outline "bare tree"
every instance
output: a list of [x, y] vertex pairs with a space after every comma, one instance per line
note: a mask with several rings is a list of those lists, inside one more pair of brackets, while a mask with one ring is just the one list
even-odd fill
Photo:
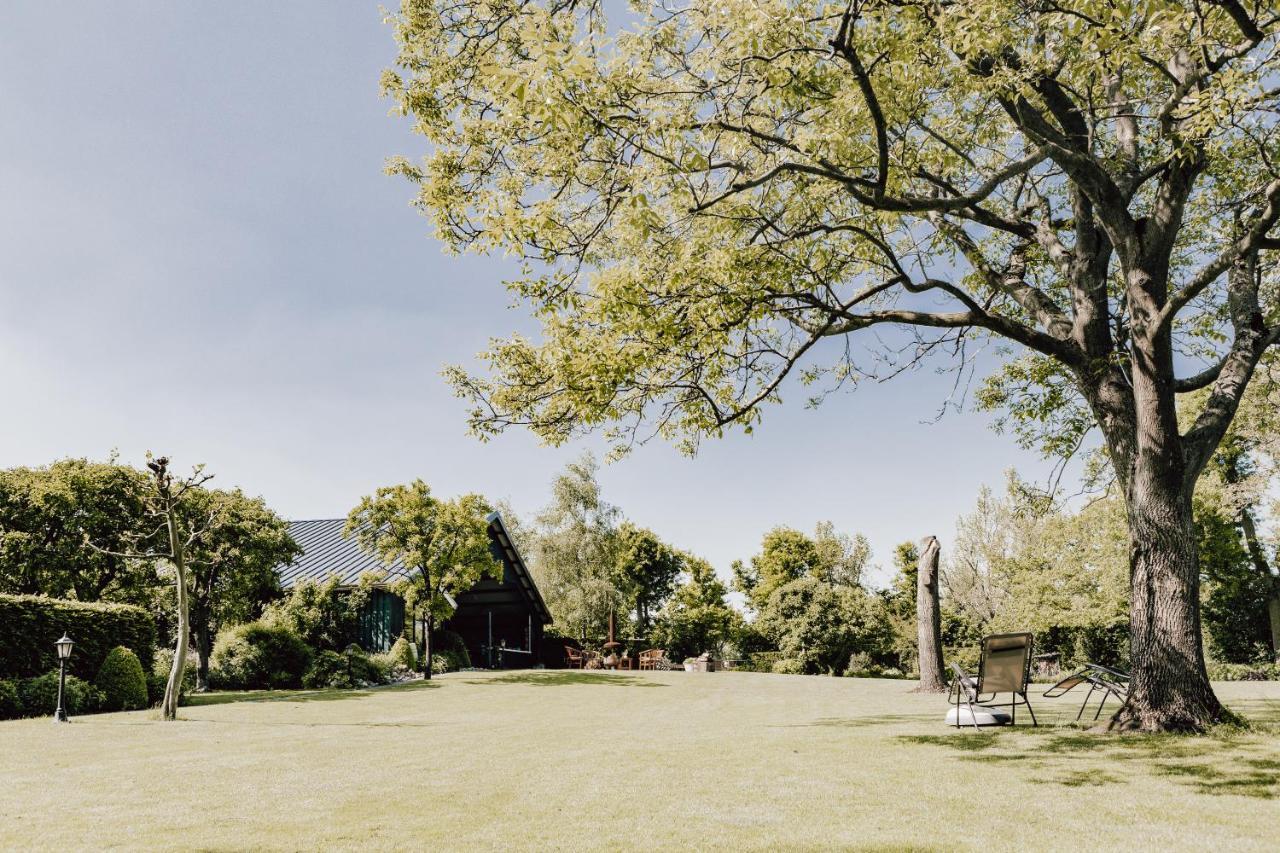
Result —
[[180, 690], [185, 671], [191, 631], [189, 613], [188, 551], [206, 536], [217, 520], [218, 512], [216, 505], [199, 524], [184, 525], [181, 509], [184, 499], [214, 476], [203, 472], [203, 465], [197, 465], [187, 477], [175, 480], [170, 470], [168, 457], [154, 458], [148, 453], [147, 466], [151, 473], [152, 492], [146, 497], [146, 516], [157, 523], [155, 527], [138, 537], [130, 550], [118, 552], [102, 549], [86, 539], [86, 543], [95, 550], [129, 559], [166, 562], [174, 568], [176, 589], [177, 631], [175, 654], [161, 707], [163, 719], [167, 721], [176, 719]]

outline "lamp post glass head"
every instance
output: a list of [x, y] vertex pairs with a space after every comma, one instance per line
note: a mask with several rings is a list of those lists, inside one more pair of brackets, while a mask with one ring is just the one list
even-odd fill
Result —
[[55, 642], [59, 659], [64, 661], [70, 657], [74, 644], [72, 640], [64, 634], [64, 636]]

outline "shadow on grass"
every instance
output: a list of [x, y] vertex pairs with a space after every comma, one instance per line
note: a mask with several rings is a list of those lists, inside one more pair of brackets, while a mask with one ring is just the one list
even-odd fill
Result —
[[490, 678], [469, 680], [463, 683], [479, 685], [527, 684], [538, 686], [563, 686], [580, 684], [645, 687], [662, 687], [667, 686], [660, 682], [637, 676], [591, 671], [532, 671], [518, 672]]
[[934, 715], [923, 715], [891, 714], [884, 715], [844, 718], [821, 718], [805, 723], [798, 723], [776, 726], [780, 728], [811, 727], [850, 728], [854, 729], [906, 723], [920, 724], [935, 720]]
[[386, 692], [404, 692], [438, 688], [439, 684], [433, 681], [419, 680], [371, 688], [290, 690], [224, 691], [192, 695], [183, 702], [183, 707], [205, 707], [236, 703], [292, 702], [296, 703], [338, 701], [362, 698]]
[[[1127, 779], [1093, 765], [1088, 767], [1070, 766], [1081, 759], [1113, 761], [1132, 769], [1182, 780], [1197, 793], [1213, 795], [1236, 795], [1268, 799], [1280, 798], [1280, 758], [1249, 758], [1250, 753], [1268, 746], [1267, 742], [1230, 736], [1201, 736], [1069, 733], [1047, 728], [967, 733], [899, 736], [898, 740], [905, 743], [942, 747], [961, 753], [961, 760], [990, 763], [1025, 763], [1024, 767], [1047, 771], [1050, 775], [1030, 780], [1038, 784], [1052, 784], [1068, 787], [1096, 787], [1124, 783]], [[1193, 763], [1187, 759], [1216, 759], [1216, 763]]]

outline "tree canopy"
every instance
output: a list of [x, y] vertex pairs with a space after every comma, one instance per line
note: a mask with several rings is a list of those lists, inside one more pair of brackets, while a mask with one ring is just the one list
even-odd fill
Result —
[[[963, 377], [976, 340], [996, 336], [1015, 348], [984, 390], [984, 405], [1005, 407], [1022, 440], [1069, 453], [1096, 427], [1125, 499], [1131, 541], [1133, 691], [1116, 724], [1149, 730], [1199, 729], [1225, 718], [1205, 673], [1198, 619], [1200, 577], [1190, 499], [1260, 360], [1280, 336], [1273, 228], [1280, 216], [1275, 80], [1280, 17], [1270, 5], [1230, 0], [1075, 0], [1042, 4], [1013, 0], [724, 0], [634, 4], [622, 19], [607, 20], [603, 0], [460, 2], [405, 0], [394, 20], [400, 51], [383, 87], [431, 146], [421, 163], [399, 157], [389, 167], [419, 185], [418, 200], [450, 249], [514, 252], [525, 264], [510, 286], [540, 321], [541, 337], [495, 340], [484, 376], [452, 368], [449, 379], [474, 403], [470, 424], [482, 437], [519, 423], [553, 444], [602, 427], [619, 453], [656, 434], [693, 452], [702, 438], [758, 425], [764, 404], [778, 401], [790, 376], [813, 387], [811, 399], [866, 377], [890, 377], [936, 354]], [[1208, 390], [1180, 427], [1177, 395]]]

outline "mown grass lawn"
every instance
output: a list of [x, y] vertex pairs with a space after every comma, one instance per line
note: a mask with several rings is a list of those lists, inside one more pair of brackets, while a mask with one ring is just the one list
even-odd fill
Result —
[[183, 709], [181, 722], [164, 724], [147, 712], [82, 717], [63, 727], [42, 719], [0, 723], [0, 847], [6, 849], [139, 847], [201, 849], [284, 848], [542, 849], [699, 847], [704, 848], [1173, 849], [1277, 849], [1280, 839], [1280, 683], [1218, 684], [1220, 695], [1257, 724], [1252, 733], [1200, 738], [1094, 736], [1067, 725], [1078, 706], [1070, 700], [1036, 701], [1041, 727], [976, 734], [942, 726], [943, 699], [912, 694], [910, 682], [750, 674], [524, 672], [451, 674], [431, 683], [367, 691], [210, 695]]

